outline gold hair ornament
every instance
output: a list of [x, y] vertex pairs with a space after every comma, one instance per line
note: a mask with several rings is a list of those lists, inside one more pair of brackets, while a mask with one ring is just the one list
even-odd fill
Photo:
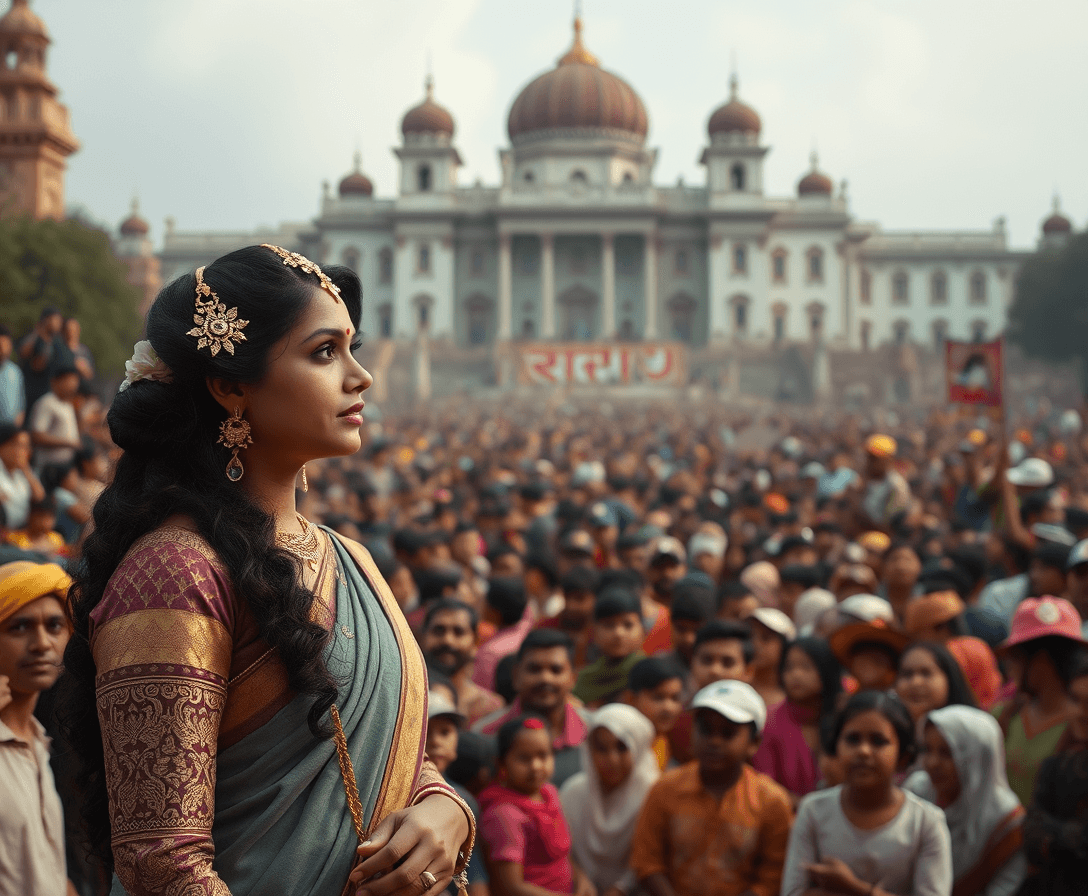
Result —
[[241, 411], [236, 407], [232, 415], [222, 422], [220, 426], [220, 436], [217, 442], [232, 450], [232, 456], [225, 470], [227, 478], [234, 482], [240, 481], [244, 474], [244, 468], [239, 457], [239, 451], [247, 447], [253, 443], [250, 424], [241, 415]]
[[302, 255], [271, 244], [261, 244], [262, 248], [267, 248], [283, 259], [283, 265], [297, 268], [304, 272], [316, 275], [321, 283], [321, 287], [333, 297], [335, 301], [339, 302], [341, 298], [339, 289], [321, 269], [318, 265]]
[[245, 334], [241, 332], [248, 324], [248, 320], [238, 319], [238, 307], [227, 309], [216, 294], [203, 280], [204, 265], [196, 270], [196, 309], [193, 321], [198, 325], [185, 334], [198, 338], [197, 349], [210, 348], [210, 353], [214, 358], [222, 348], [233, 355], [235, 350], [234, 343], [247, 340]]

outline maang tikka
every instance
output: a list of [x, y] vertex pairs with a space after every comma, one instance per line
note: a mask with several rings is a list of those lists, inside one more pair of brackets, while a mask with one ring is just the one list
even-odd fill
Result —
[[242, 418], [240, 409], [235, 407], [233, 414], [220, 424], [220, 436], [217, 442], [232, 450], [232, 456], [226, 467], [225, 471], [227, 478], [234, 482], [241, 480], [244, 474], [244, 468], [239, 455], [240, 450], [247, 447], [253, 443], [251, 436], [251, 428], [248, 422]]

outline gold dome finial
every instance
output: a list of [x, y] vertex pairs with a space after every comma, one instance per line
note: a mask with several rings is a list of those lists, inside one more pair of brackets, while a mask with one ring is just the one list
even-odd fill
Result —
[[595, 66], [599, 66], [599, 60], [585, 48], [582, 37], [583, 24], [581, 17], [580, 4], [576, 4], [574, 23], [573, 22], [574, 37], [571, 49], [557, 62], [560, 66], [571, 63], [578, 63]]

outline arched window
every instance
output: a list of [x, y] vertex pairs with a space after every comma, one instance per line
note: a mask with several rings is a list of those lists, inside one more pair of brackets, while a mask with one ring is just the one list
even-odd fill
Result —
[[976, 320], [971, 323], [971, 340], [977, 343], [984, 342], [986, 339], [988, 326], [986, 321], [982, 320]]
[[787, 331], [786, 330], [788, 307], [783, 303], [776, 303], [772, 308], [773, 334], [773, 340], [775, 344], [779, 344], [785, 340]]
[[421, 274], [429, 274], [431, 271], [431, 249], [429, 243], [422, 243], [418, 246], [417, 255], [417, 271]]
[[939, 351], [943, 350], [948, 337], [948, 321], [940, 319], [933, 322], [932, 327], [933, 341], [935, 350]]
[[783, 248], [778, 248], [772, 254], [772, 280], [776, 283], [786, 283], [788, 276], [788, 271], [787, 267], [788, 259], [788, 252]]
[[625, 172], [622, 178], [622, 184], [629, 186], [635, 184], [635, 176], [629, 171]]
[[862, 269], [860, 275], [860, 303], [864, 305], [872, 305], [872, 277], [870, 272], [866, 269]]
[[894, 304], [904, 305], [909, 303], [909, 278], [906, 272], [900, 271], [893, 274], [892, 285], [892, 300]]
[[379, 282], [385, 284], [391, 283], [393, 279], [393, 253], [391, 249], [387, 247], [380, 250], [379, 255]]
[[744, 191], [746, 188], [746, 171], [743, 163], [735, 163], [730, 170], [730, 180], [732, 189], [736, 191]]
[[734, 244], [732, 251], [732, 265], [733, 273], [738, 274], [746, 274], [748, 270], [748, 263], [747, 250], [745, 244]]
[[697, 304], [694, 298], [685, 293], [678, 293], [670, 299], [667, 305], [670, 317], [672, 338], [687, 343], [692, 342], [694, 334], [694, 323]]
[[749, 298], [745, 295], [735, 295], [730, 299], [734, 328], [734, 333], [738, 336], [742, 337], [747, 334], [749, 322]]
[[681, 248], [676, 251], [674, 259], [675, 267], [675, 273], [680, 276], [687, 276], [690, 272], [690, 256], [686, 249]]
[[357, 274], [361, 274], [361, 253], [357, 248], [350, 246], [343, 250], [341, 256], [342, 264], [350, 268]]
[[987, 303], [987, 282], [986, 275], [980, 271], [976, 271], [971, 275], [969, 289], [970, 303], [976, 305], [982, 305]]
[[427, 192], [431, 190], [432, 186], [432, 171], [429, 165], [424, 164], [419, 166], [417, 170], [417, 184], [419, 192]]
[[535, 179], [534, 173], [530, 170], [526, 170], [523, 174], [522, 178], [524, 182], [529, 183], [533, 183]]
[[895, 344], [900, 346], [905, 344], [909, 341], [910, 331], [910, 325], [908, 321], [900, 319], [893, 324], [893, 339]]
[[813, 283], [823, 282], [824, 276], [824, 255], [823, 250], [817, 247], [812, 247], [806, 252], [807, 272], [807, 276], [808, 282]]
[[931, 276], [930, 291], [930, 305], [945, 305], [948, 301], [947, 278], [943, 271], [937, 271]]
[[422, 294], [417, 296], [412, 300], [416, 310], [417, 325], [420, 332], [424, 332], [428, 330], [430, 325], [432, 315], [433, 299], [428, 295]]
[[380, 338], [391, 338], [393, 334], [393, 306], [389, 303], [385, 303], [377, 308], [378, 320], [378, 330]]

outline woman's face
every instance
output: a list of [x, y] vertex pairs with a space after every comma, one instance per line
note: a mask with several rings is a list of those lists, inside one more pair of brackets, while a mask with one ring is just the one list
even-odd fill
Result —
[[793, 703], [804, 704], [819, 700], [822, 694], [822, 684], [818, 668], [809, 655], [802, 649], [795, 646], [789, 650], [783, 669], [782, 682], [787, 698]]
[[31, 451], [31, 443], [29, 434], [24, 431], [16, 434], [0, 446], [0, 460], [7, 469], [14, 470], [26, 466], [29, 462]]
[[928, 712], [946, 705], [949, 697], [949, 681], [928, 650], [918, 648], [907, 652], [901, 660], [896, 690], [900, 698], [916, 720]]
[[[270, 359], [264, 378], [256, 385], [242, 385], [244, 415], [252, 429], [253, 444], [242, 453], [243, 462], [258, 461], [273, 475], [294, 474], [303, 463], [317, 458], [349, 455], [361, 448], [362, 402], [361, 393], [373, 383], [373, 377], [354, 359], [351, 350], [356, 333], [345, 305], [315, 286], [310, 303], [288, 335], [270, 350]], [[230, 395], [223, 403], [229, 405]]]
[[894, 727], [883, 714], [875, 710], [868, 710], [853, 717], [843, 727], [836, 746], [836, 755], [841, 762], [845, 782], [849, 785], [864, 788], [870, 788], [886, 786], [893, 781], [899, 762], [899, 741]]
[[958, 774], [950, 747], [936, 726], [930, 722], [925, 725], [923, 761], [924, 767], [932, 782], [937, 799], [937, 804], [943, 808], [953, 804], [960, 794], [961, 786]]
[[509, 751], [499, 764], [505, 775], [505, 782], [511, 789], [526, 795], [534, 795], [539, 793], [542, 787], [551, 777], [554, 772], [554, 757], [548, 732], [544, 729], [527, 729], [518, 733]]
[[633, 767], [633, 755], [625, 743], [605, 727], [598, 727], [590, 734], [589, 741], [590, 756], [603, 788], [606, 793], [621, 785], [629, 776]]

